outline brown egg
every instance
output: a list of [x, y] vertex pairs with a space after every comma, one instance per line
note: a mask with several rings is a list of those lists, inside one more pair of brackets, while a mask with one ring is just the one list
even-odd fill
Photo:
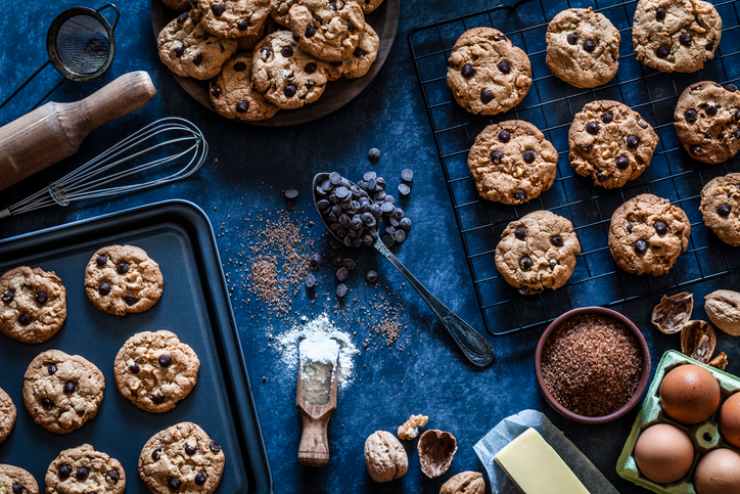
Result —
[[644, 430], [639, 437], [633, 453], [639, 469], [642, 475], [653, 482], [664, 484], [672, 483], [681, 479], [687, 475], [692, 465], [694, 457], [694, 446], [686, 433], [677, 427], [667, 424], [656, 424]]
[[686, 364], [675, 368], [666, 374], [660, 386], [661, 405], [664, 412], [673, 419], [685, 424], [697, 424], [705, 421], [711, 417], [718, 409], [721, 397], [719, 383], [710, 372], [696, 365]]
[[720, 416], [720, 429], [723, 436], [726, 441], [736, 447], [740, 448], [740, 391], [725, 401], [721, 409]]
[[729, 449], [716, 449], [706, 454], [700, 461], [697, 467], [694, 477], [694, 485], [698, 494], [723, 494], [740, 493], [740, 455]]

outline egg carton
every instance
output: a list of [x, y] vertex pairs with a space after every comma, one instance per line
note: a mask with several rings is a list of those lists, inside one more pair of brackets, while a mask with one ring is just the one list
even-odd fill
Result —
[[[707, 421], [693, 426], [682, 424], [668, 417], [662, 410], [659, 394], [660, 386], [665, 375], [677, 366], [685, 364], [693, 364], [708, 370], [719, 382], [722, 395], [722, 402], [732, 394], [740, 390], [740, 378], [736, 376], [693, 359], [677, 351], [669, 350], [662, 356], [641, 408], [617, 462], [617, 472], [619, 476], [643, 488], [659, 494], [697, 494], [692, 481], [698, 461], [704, 454], [720, 447], [728, 448], [740, 452], [737, 448], [725, 442], [721, 436], [717, 420], [719, 411]], [[669, 484], [660, 484], [650, 481], [641, 475], [633, 455], [634, 447], [641, 432], [650, 426], [659, 423], [672, 424], [687, 433], [694, 445], [695, 455], [691, 470], [682, 480]]]

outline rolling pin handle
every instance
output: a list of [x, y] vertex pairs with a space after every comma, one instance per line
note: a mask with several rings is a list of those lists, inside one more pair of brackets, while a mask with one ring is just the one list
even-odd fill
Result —
[[156, 93], [156, 89], [148, 73], [143, 70], [122, 75], [83, 100], [79, 104], [84, 116], [83, 120], [86, 124], [85, 135], [95, 129], [115, 119], [119, 118], [144, 106]]

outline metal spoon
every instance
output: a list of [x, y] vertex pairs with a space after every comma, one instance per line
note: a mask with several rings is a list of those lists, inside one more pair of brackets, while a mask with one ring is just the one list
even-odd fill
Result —
[[[374, 241], [372, 246], [389, 261], [395, 267], [401, 272], [435, 314], [441, 323], [470, 362], [479, 367], [486, 367], [494, 361], [494, 355], [491, 347], [485, 338], [431, 293], [391, 251], [387, 247], [375, 231], [373, 235]], [[315, 175], [312, 186], [312, 195], [314, 206], [327, 230], [332, 237], [341, 242], [326, 222], [318, 206], [316, 192], [317, 185], [326, 181], [329, 177], [329, 173], [324, 172]]]

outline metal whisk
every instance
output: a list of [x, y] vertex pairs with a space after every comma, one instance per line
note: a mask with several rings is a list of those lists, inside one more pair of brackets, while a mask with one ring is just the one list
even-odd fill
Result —
[[[185, 179], [200, 169], [208, 156], [208, 144], [201, 130], [190, 121], [177, 117], [167, 117], [153, 122], [134, 133], [53, 183], [24, 199], [0, 211], [0, 219], [45, 208], [54, 205], [67, 206], [76, 201], [114, 196], [142, 190]], [[162, 168], [172, 169], [179, 165], [175, 170], [145, 181], [135, 182], [137, 177], [143, 179], [146, 172]]]

